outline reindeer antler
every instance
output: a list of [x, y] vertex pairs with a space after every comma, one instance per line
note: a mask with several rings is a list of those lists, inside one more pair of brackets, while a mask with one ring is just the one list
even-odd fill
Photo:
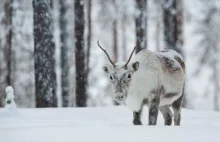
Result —
[[140, 45], [142, 41], [139, 41], [137, 38], [137, 43], [136, 44], [138, 45], [134, 46], [134, 48], [131, 54], [130, 55], [130, 56], [127, 62], [124, 66], [126, 69], [127, 67], [127, 66], [131, 59], [134, 52], [139, 45], [140, 47]]
[[103, 49], [100, 45], [98, 40], [97, 42], [98, 46], [102, 49], [107, 56], [109, 60], [113, 66], [113, 67], [117, 67], [116, 66], [111, 59], [105, 49]]

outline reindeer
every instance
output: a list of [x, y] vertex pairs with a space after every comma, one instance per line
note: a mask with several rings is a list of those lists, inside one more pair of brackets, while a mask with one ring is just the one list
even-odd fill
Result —
[[169, 107], [172, 106], [174, 114], [174, 125], [180, 125], [181, 117], [181, 106], [183, 98], [183, 92], [185, 76], [184, 69], [185, 71], [185, 65], [182, 56], [173, 50], [166, 50], [158, 52], [152, 52], [146, 49], [142, 50], [132, 57], [135, 50], [139, 44], [141, 43], [137, 41], [137, 46], [135, 46], [127, 62], [123, 63], [118, 62], [114, 63], [109, 56], [105, 49], [103, 49], [98, 40], [97, 44], [100, 48], [107, 56], [111, 64], [108, 64], [103, 67], [104, 72], [108, 74], [110, 80], [113, 86], [114, 90], [113, 98], [120, 103], [125, 103], [133, 112], [133, 125], [143, 125], [140, 119], [141, 117], [143, 105], [148, 104], [149, 107], [148, 114], [149, 112], [148, 125], [156, 125], [157, 121], [158, 113], [159, 109], [164, 118], [164, 125], [172, 125], [172, 119], [173, 115]]

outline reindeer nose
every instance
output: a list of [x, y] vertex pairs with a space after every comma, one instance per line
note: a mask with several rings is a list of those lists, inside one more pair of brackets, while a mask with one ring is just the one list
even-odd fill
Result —
[[117, 92], [117, 95], [114, 97], [118, 100], [123, 100], [125, 97], [124, 93], [120, 92], [121, 93]]
[[118, 89], [114, 92], [117, 94], [122, 94], [124, 92], [120, 89]]
[[116, 98], [121, 99], [125, 98], [123, 97], [125, 96], [119, 96]]
[[123, 96], [116, 96], [115, 99], [119, 101], [121, 101], [125, 99], [125, 98], [124, 94]]
[[6, 103], [9, 104], [11, 103], [11, 100], [7, 100]]

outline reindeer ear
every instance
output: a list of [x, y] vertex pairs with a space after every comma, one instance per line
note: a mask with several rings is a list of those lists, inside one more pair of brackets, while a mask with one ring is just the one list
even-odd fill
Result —
[[137, 71], [139, 68], [139, 62], [137, 61], [133, 63], [132, 64], [132, 68], [135, 70], [133, 71]]
[[112, 70], [112, 66], [108, 65], [104, 65], [106, 66], [102, 66], [104, 67], [102, 68], [104, 72], [108, 73]]

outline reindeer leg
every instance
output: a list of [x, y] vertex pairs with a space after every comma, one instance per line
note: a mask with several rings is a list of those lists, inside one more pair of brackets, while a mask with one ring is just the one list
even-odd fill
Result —
[[172, 103], [172, 107], [174, 112], [174, 125], [178, 125], [179, 126], [180, 125], [181, 117], [181, 107], [183, 98], [183, 94], [182, 96]]
[[163, 115], [165, 123], [163, 124], [166, 125], [172, 125], [172, 113], [168, 105], [167, 105], [160, 107], [160, 110]]
[[142, 109], [142, 107], [138, 112], [134, 111], [133, 114], [133, 124], [136, 125], [142, 125], [141, 121], [140, 118], [141, 120]]
[[158, 114], [159, 104], [160, 100], [159, 95], [153, 95], [153, 98], [149, 100], [149, 116], [148, 125], [156, 125], [157, 121]]

